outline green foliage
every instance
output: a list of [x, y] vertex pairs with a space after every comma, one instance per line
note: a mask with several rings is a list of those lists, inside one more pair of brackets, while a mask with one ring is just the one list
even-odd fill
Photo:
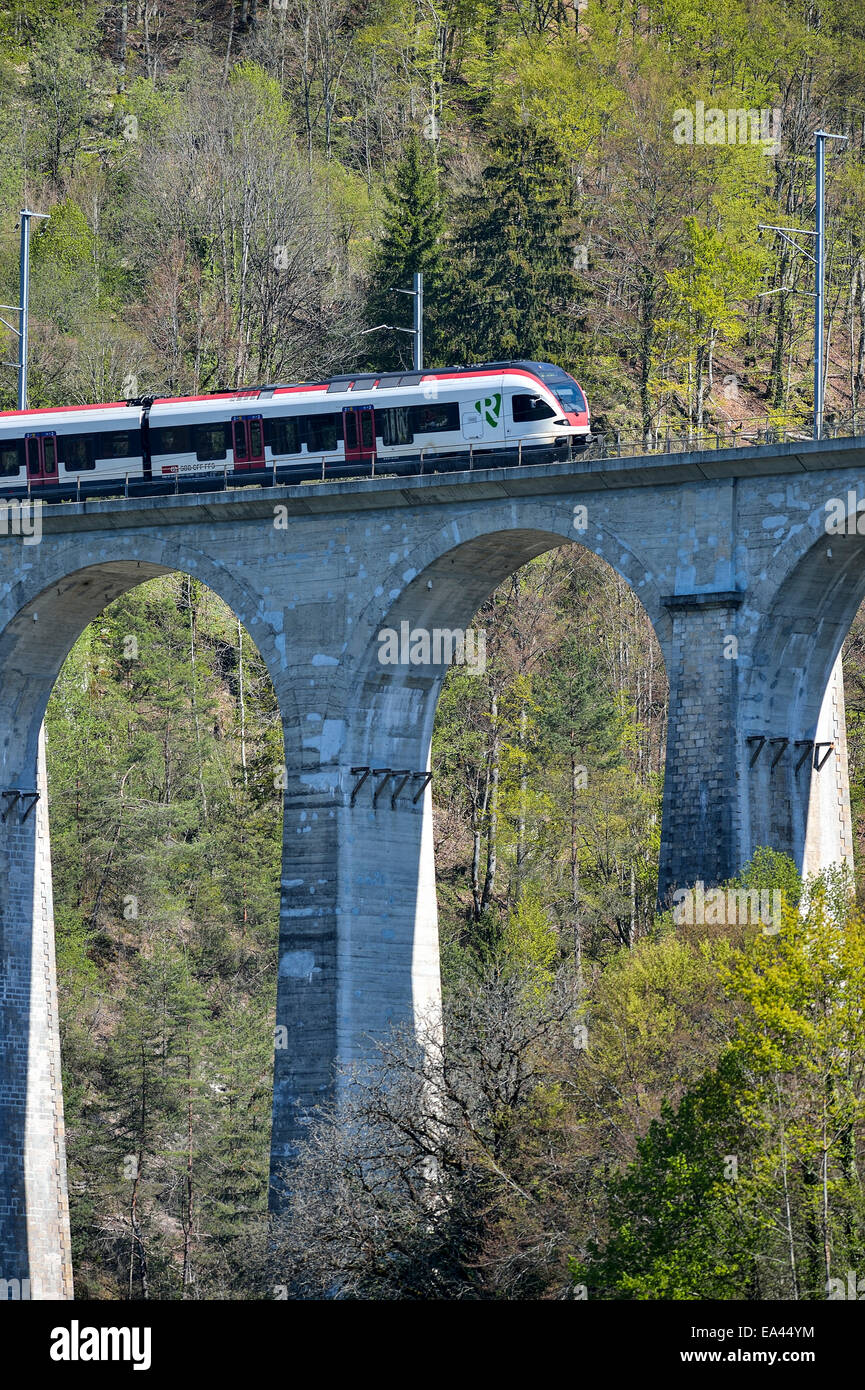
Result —
[[527, 886], [523, 891], [515, 908], [510, 914], [505, 928], [503, 946], [506, 957], [533, 980], [536, 988], [542, 990], [551, 984], [559, 954], [558, 937], [544, 904], [542, 893], [537, 887]]
[[[802, 290], [807, 267], [779, 240], [758, 235], [758, 222], [807, 222], [813, 198], [800, 133], [823, 120], [843, 128], [861, 80], [863, 36], [853, 3], [783, 15], [767, 0], [727, 0], [713, 19], [689, 0], [627, 11], [601, 0], [577, 11], [558, 4], [461, 0], [435, 12], [397, 0], [379, 0], [359, 13], [343, 0], [314, 17], [298, 6], [261, 7], [227, 39], [225, 5], [206, 20], [185, 0], [151, 15], [147, 7], [107, 7], [99, 0], [17, 0], [0, 14], [0, 272], [10, 303], [15, 279], [14, 221], [23, 199], [44, 209], [73, 200], [85, 215], [94, 247], [77, 292], [65, 296], [46, 260], [34, 280], [33, 400], [44, 404], [116, 394], [131, 375], [141, 391], [194, 391], [261, 380], [306, 379], [357, 365], [394, 367], [411, 359], [408, 334], [362, 336], [375, 323], [411, 324], [408, 278], [416, 267], [426, 274], [426, 360], [438, 362], [530, 355], [576, 367], [592, 393], [595, 420], [606, 428], [711, 429], [751, 416], [783, 426], [802, 422], [808, 388], [808, 344], [790, 292], [761, 298], [766, 290]], [[829, 375], [830, 406], [857, 409], [862, 386], [856, 288], [863, 204], [862, 153], [855, 141], [829, 161], [829, 293], [834, 349], [845, 356], [845, 369]], [[673, 140], [674, 113], [697, 105], [724, 111], [780, 110], [780, 147], [745, 140], [687, 146]]]
[[[714, 1068], [686, 1092], [677, 1108], [665, 1103], [662, 1115], [639, 1144], [635, 1162], [610, 1185], [607, 1243], [589, 1242], [585, 1257], [573, 1263], [574, 1280], [587, 1283], [593, 1296], [648, 1298], [825, 1298], [830, 1279], [860, 1260], [865, 1240], [865, 1212], [858, 1173], [865, 1133], [865, 1030], [860, 1003], [865, 982], [865, 922], [833, 884], [820, 879], [806, 885], [805, 905], [799, 908], [787, 899], [779, 931], [756, 935], [720, 963], [734, 1011], [735, 1034]], [[756, 876], [772, 866], [764, 853]]]
[[[371, 327], [383, 323], [410, 329], [412, 325], [412, 300], [398, 291], [411, 289], [414, 272], [424, 274], [424, 293], [429, 307], [425, 315], [425, 362], [445, 362], [438, 325], [442, 316], [444, 214], [437, 167], [427, 145], [412, 131], [393, 174], [392, 182], [385, 186], [385, 205], [382, 236], [370, 268], [370, 291], [365, 313]], [[377, 369], [391, 369], [412, 364], [412, 339], [405, 333], [379, 331], [369, 338], [369, 361]]]
[[802, 893], [802, 881], [795, 864], [789, 856], [764, 846], [756, 848], [752, 857], [733, 881], [733, 886], [750, 890], [779, 890], [783, 895], [785, 902], [792, 907], [798, 906]]
[[[47, 28], [62, 25], [64, 30], [75, 31], [80, 22], [82, 6], [65, 0], [15, 0], [15, 4], [7, 4], [0, 8], [0, 49], [7, 49], [17, 57], [26, 51], [26, 45], [44, 34]], [[89, 6], [91, 20], [96, 17], [97, 6]]]
[[573, 1262], [574, 1282], [587, 1284], [591, 1299], [740, 1299], [754, 1296], [756, 1275], [755, 1252], [759, 1230], [749, 1211], [740, 1204], [738, 1186], [729, 1176], [728, 1155], [744, 1163], [750, 1141], [736, 1104], [743, 1076], [736, 1060], [730, 1056], [685, 1096], [675, 1113], [666, 1102], [661, 1117], [639, 1144], [637, 1161], [628, 1173], [610, 1184], [609, 1221], [613, 1235], [602, 1250], [592, 1242], [586, 1260]]
[[32, 132], [34, 153], [39, 166], [55, 188], [59, 188], [68, 170], [73, 170], [80, 155], [86, 128], [93, 116], [94, 86], [98, 79], [97, 64], [91, 48], [81, 34], [60, 26], [46, 31], [29, 55], [27, 95], [43, 116]]
[[77, 1288], [95, 1296], [176, 1297], [244, 1292], [249, 1245], [262, 1231], [268, 1178], [275, 965], [281, 844], [279, 795], [273, 788], [273, 769], [283, 761], [278, 709], [261, 658], [223, 605], [196, 581], [174, 576], [144, 585], [116, 601], [84, 634], [68, 657], [48, 707], [47, 733], [68, 1154]]
[[596, 767], [608, 766], [619, 749], [624, 732], [622, 715], [605, 686], [600, 667], [600, 653], [588, 647], [578, 633], [567, 631], [557, 649], [540, 697], [539, 723], [552, 748], [578, 764], [582, 751], [592, 749]]
[[447, 331], [452, 360], [470, 361], [521, 358], [574, 362], [576, 348], [576, 308], [579, 297], [577, 279], [573, 269], [575, 239], [564, 170], [550, 141], [526, 127], [517, 127], [502, 134], [477, 187], [462, 198], [457, 214]]

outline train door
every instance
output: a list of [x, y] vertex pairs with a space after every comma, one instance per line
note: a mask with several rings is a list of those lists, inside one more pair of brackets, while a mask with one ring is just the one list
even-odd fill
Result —
[[56, 483], [58, 479], [57, 442], [55, 432], [45, 432], [25, 435], [27, 477], [30, 484], [43, 484]]
[[263, 420], [261, 416], [238, 416], [232, 418], [234, 468], [242, 470], [263, 469], [266, 465], [264, 447]]
[[374, 467], [376, 455], [376, 435], [374, 409], [371, 405], [345, 408], [343, 413], [345, 460], [361, 467]]

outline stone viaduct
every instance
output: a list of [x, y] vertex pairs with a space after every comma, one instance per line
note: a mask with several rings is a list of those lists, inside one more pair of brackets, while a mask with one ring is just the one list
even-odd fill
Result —
[[363, 1055], [369, 1035], [436, 1004], [439, 980], [429, 761], [431, 730], [444, 667], [380, 664], [381, 627], [466, 628], [494, 586], [526, 561], [562, 544], [579, 542], [609, 562], [638, 594], [657, 632], [671, 686], [659, 889], [728, 877], [763, 843], [787, 851], [807, 870], [852, 857], [842, 688], [835, 669], [846, 632], [865, 591], [865, 535], [826, 533], [828, 499], [865, 498], [865, 438], [693, 454], [639, 457], [497, 471], [45, 506], [41, 544], [25, 545], [13, 534], [0, 537], [0, 1279], [29, 1281], [33, 1298], [72, 1297], [42, 721], [51, 688], [78, 635], [116, 596], [153, 576], [179, 569], [204, 581], [232, 607], [260, 649], [276, 688], [284, 724], [286, 774], [277, 1014], [289, 1043], [275, 1052], [272, 1164], [275, 1175], [301, 1135], [305, 1109], [331, 1092], [335, 1064]]

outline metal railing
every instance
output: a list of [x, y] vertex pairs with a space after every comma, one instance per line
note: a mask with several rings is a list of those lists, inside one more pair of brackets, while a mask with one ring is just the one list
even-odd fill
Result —
[[[668, 428], [654, 431], [645, 436], [626, 437], [619, 431], [593, 435], [591, 444], [576, 457], [611, 458], [663, 454], [692, 453], [743, 447], [767, 447], [783, 444], [813, 441], [813, 433], [810, 423], [794, 420], [772, 422], [762, 418], [719, 427], [711, 426], [674, 433]], [[865, 434], [865, 421], [847, 419], [825, 422], [822, 439], [851, 438]]]
[[[706, 427], [673, 434], [668, 428], [642, 436], [626, 437], [621, 431], [593, 434], [587, 446], [577, 449], [554, 444], [553, 437], [530, 452], [537, 457], [524, 457], [524, 441], [504, 441], [482, 448], [472, 443], [461, 461], [453, 445], [424, 445], [416, 462], [417, 474], [437, 474], [436, 458], [448, 459], [447, 474], [479, 471], [487, 468], [528, 467], [553, 461], [578, 464], [582, 461], [693, 453], [810, 442], [813, 438], [810, 426], [793, 420], [772, 423], [763, 418], [722, 427]], [[328, 473], [328, 462], [345, 468], [345, 461], [331, 455], [309, 456], [306, 461], [313, 471], [312, 476], [295, 480], [308, 485], [388, 476], [388, 457], [374, 459], [369, 472], [349, 475]], [[828, 421], [824, 427], [823, 440], [865, 436], [865, 422], [848, 419]], [[226, 463], [215, 489], [245, 486], [244, 476], [232, 475]], [[177, 469], [164, 477], [164, 494], [179, 494], [180, 474]], [[128, 498], [137, 480], [127, 472], [118, 480], [120, 495]], [[279, 483], [277, 459], [267, 469], [271, 486]], [[64, 500], [83, 500], [80, 474], [72, 486], [75, 496]], [[32, 497], [31, 478], [27, 478], [27, 495]], [[401, 470], [393, 476], [407, 476]], [[257, 481], [245, 485], [262, 486]]]

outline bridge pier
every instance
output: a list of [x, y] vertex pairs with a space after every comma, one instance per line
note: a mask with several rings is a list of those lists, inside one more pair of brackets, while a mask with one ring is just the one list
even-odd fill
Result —
[[343, 1076], [371, 1055], [375, 1041], [394, 1024], [436, 1026], [440, 1011], [440, 978], [429, 758], [432, 724], [444, 669], [426, 673], [379, 665], [375, 640], [365, 644], [353, 680], [342, 667], [308, 667], [308, 678], [298, 681], [302, 723], [310, 730], [303, 742], [309, 763], [289, 774], [284, 806], [283, 861], [271, 1170], [272, 1205], [282, 1204], [287, 1166], [303, 1140], [310, 1110], [337, 1094]]
[[0, 1233], [0, 1298], [64, 1299], [72, 1297], [72, 1275], [55, 962], [53, 906], [44, 739], [44, 730], [39, 737], [37, 760], [23, 786], [38, 791], [40, 799], [0, 797], [0, 814], [5, 814], [0, 841], [0, 876], [9, 886], [7, 905], [0, 922]]
[[732, 876], [738, 867], [739, 846], [736, 785], [737, 719], [737, 666], [735, 641], [736, 617], [742, 598], [738, 592], [725, 592], [671, 596], [663, 600], [672, 618], [673, 629], [668, 667], [669, 691], [666, 773], [664, 787], [658, 895], [663, 905], [675, 888], [693, 884], [697, 879], [713, 884]]
[[[728, 593], [683, 595], [664, 600], [673, 618], [669, 681], [670, 689], [662, 835], [659, 869], [659, 900], [664, 905], [673, 890], [701, 880], [708, 885], [731, 879], [762, 845], [788, 854], [804, 876], [812, 876], [835, 864], [853, 868], [852, 836], [843, 675], [839, 653], [821, 697], [819, 664], [811, 671], [806, 658], [801, 674], [807, 696], [761, 718], [742, 696], [741, 685], [747, 678], [739, 662], [741, 634], [738, 613], [745, 596], [732, 590]], [[798, 722], [809, 703], [818, 713], [814, 722]]]
[[812, 767], [803, 856], [803, 871], [806, 876], [817, 874], [832, 864], [843, 865], [853, 872], [853, 839], [850, 795], [845, 703], [842, 661], [840, 654], [835, 662], [823, 699], [817, 724], [815, 744], [820, 750], [816, 759], [827, 758], [819, 772]]
[[437, 912], [433, 855], [431, 793], [425, 778], [409, 778], [397, 794], [407, 762], [391, 758], [386, 749], [366, 761], [367, 775], [354, 762], [325, 765], [318, 773], [299, 772], [291, 776], [284, 807], [284, 844], [275, 1043], [273, 1123], [271, 1141], [271, 1203], [279, 1207], [284, 1197], [286, 1171], [304, 1138], [311, 1110], [332, 1099], [344, 1075], [371, 1055], [372, 1040], [383, 1035], [390, 1025], [437, 1018], [440, 1002]]

